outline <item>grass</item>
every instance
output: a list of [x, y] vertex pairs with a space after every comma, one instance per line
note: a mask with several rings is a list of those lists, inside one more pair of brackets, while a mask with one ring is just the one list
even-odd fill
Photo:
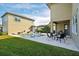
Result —
[[[79, 54], [79, 52], [77, 52], [69, 50], [66, 49], [53, 46], [40, 43], [35, 42], [28, 40], [26, 40], [22, 38], [8, 36], [4, 36], [3, 35], [4, 39], [3, 38], [1, 39], [0, 37], [0, 55], [5, 56], [78, 56]], [[7, 38], [6, 39], [6, 37], [7, 37]]]

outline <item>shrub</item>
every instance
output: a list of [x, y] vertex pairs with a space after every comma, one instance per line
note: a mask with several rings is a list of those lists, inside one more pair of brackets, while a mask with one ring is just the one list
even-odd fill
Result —
[[44, 32], [41, 30], [36, 30], [36, 32]]
[[2, 32], [2, 35], [7, 35], [9, 33], [5, 32]]
[[0, 35], [7, 35], [9, 33], [5, 32], [0, 32]]
[[4, 33], [0, 32], [0, 36], [1, 35]]
[[36, 32], [46, 33], [50, 32], [50, 28], [47, 24], [46, 27], [45, 25], [43, 29], [42, 27], [39, 31], [37, 28]]

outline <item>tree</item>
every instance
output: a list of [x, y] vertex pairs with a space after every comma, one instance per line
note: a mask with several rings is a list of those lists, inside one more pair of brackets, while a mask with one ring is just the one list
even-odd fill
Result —
[[41, 28], [41, 31], [44, 33], [49, 33], [50, 32], [50, 28], [47, 24], [46, 26], [43, 27], [45, 28]]

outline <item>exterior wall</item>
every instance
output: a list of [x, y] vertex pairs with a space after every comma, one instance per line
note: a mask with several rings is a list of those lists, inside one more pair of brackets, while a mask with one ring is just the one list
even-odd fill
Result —
[[[70, 20], [68, 21], [70, 21], [72, 17], [72, 4], [70, 3], [49, 3], [48, 6], [50, 9], [51, 15], [51, 19], [50, 24], [51, 22], [50, 27], [51, 25], [51, 31], [50, 29], [51, 33], [53, 29], [53, 25], [52, 22], [61, 22], [62, 24], [62, 21]], [[60, 24], [59, 23], [58, 27], [60, 31], [60, 28], [63, 29], [64, 31], [63, 26], [64, 25]], [[70, 27], [70, 22], [69, 25]], [[70, 29], [69, 28], [69, 30], [70, 30]], [[61, 26], [61, 27], [60, 27], [60, 26]]]
[[8, 22], [7, 15], [3, 17], [2, 20], [3, 32], [8, 32]]
[[52, 4], [50, 5], [51, 13], [52, 17], [51, 15], [53, 21], [59, 21], [66, 20], [70, 20], [71, 18], [72, 8], [72, 4], [68, 3], [70, 4], [66, 3], [55, 3], [57, 4]]
[[56, 26], [57, 26], [57, 32], [62, 31], [60, 30], [64, 31], [64, 23], [62, 22], [58, 22]]
[[[76, 3], [76, 4], [72, 4], [73, 7], [72, 7], [72, 19], [75, 14], [76, 10], [78, 8], [78, 14], [77, 14], [77, 24], [78, 24], [77, 29], [78, 30], [76, 34], [74, 33], [73, 32], [71, 33], [72, 34], [72, 38], [74, 41], [77, 47], [79, 48], [79, 4]], [[71, 25], [74, 26], [72, 25], [72, 21], [71, 21]], [[72, 20], [73, 20], [73, 19]]]
[[[62, 22], [56, 22], [56, 31], [59, 32], [60, 30], [64, 31], [64, 23]], [[51, 27], [50, 25], [51, 25], [49, 22], [48, 26]], [[54, 22], [53, 24], [52, 22], [52, 28], [53, 26]], [[54, 29], [55, 28], [51, 29], [54, 30]]]
[[57, 26], [56, 24], [57, 28], [57, 32], [61, 30], [64, 31], [64, 25], [67, 24], [68, 26], [68, 33], [69, 35], [70, 27], [70, 21], [60, 21], [62, 22], [57, 22]]
[[21, 22], [20, 20], [20, 22], [16, 22], [15, 20], [15, 16], [10, 14], [6, 14], [8, 15], [8, 34], [12, 34], [13, 33], [17, 34], [19, 32], [24, 32], [24, 30], [26, 34], [28, 32], [30, 27], [33, 25], [33, 21], [30, 21], [24, 18], [20, 17]]
[[[56, 22], [56, 32], [58, 32], [62, 30], [63, 32], [64, 30], [64, 25], [67, 24], [68, 26], [68, 34], [70, 34], [70, 20], [66, 20], [68, 21], [64, 21]], [[48, 24], [49, 26], [50, 28], [50, 23]], [[54, 28], [53, 29], [54, 31]]]

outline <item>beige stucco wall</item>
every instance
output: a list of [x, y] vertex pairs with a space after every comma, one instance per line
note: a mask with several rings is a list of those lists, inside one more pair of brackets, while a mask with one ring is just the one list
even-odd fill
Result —
[[68, 3], [70, 4], [66, 3], [54, 3], [56, 4], [51, 3], [53, 4], [49, 4], [51, 12], [51, 19], [54, 21], [59, 21], [66, 20], [70, 20], [71, 18], [72, 8], [72, 4]]
[[[68, 26], [69, 32], [70, 34], [70, 21], [68, 20], [66, 21], [64, 21], [56, 22], [56, 31], [58, 32], [62, 30], [63, 32], [64, 30], [64, 25], [67, 24]], [[50, 23], [48, 24], [49, 26], [50, 28]]]
[[25, 33], [29, 31], [29, 28], [33, 25], [33, 21], [28, 20], [24, 18], [22, 18], [20, 17], [21, 22], [20, 20], [20, 22], [16, 22], [15, 19], [15, 17], [13, 15], [9, 14], [8, 15], [8, 34], [16, 33], [17, 35], [17, 32], [23, 32], [25, 29], [26, 32]]
[[[72, 4], [72, 18], [74, 16], [77, 8], [78, 8], [78, 15], [77, 20], [78, 24], [77, 22], [78, 25], [77, 30], [78, 30], [77, 34], [76, 34], [72, 32], [71, 35], [72, 33], [72, 38], [74, 41], [77, 47], [79, 48], [79, 4], [75, 3], [77, 4]], [[72, 21], [71, 20], [71, 22], [72, 22]], [[71, 25], [72, 27], [72, 24]]]
[[68, 26], [69, 32], [70, 30], [70, 21], [60, 21], [62, 22], [57, 22], [57, 32], [61, 30], [64, 31], [64, 25], [67, 24]]
[[[58, 22], [56, 25], [56, 31], [59, 32], [60, 30], [64, 31], [64, 23], [62, 22]], [[51, 24], [49, 23], [48, 26], [50, 27]], [[55, 23], [52, 24], [53, 25]], [[53, 27], [54, 26], [52, 26], [52, 27]], [[54, 31], [54, 28], [53, 29]]]
[[60, 30], [64, 31], [64, 23], [63, 22], [59, 22], [58, 24], [57, 22], [57, 32], [62, 31]]

